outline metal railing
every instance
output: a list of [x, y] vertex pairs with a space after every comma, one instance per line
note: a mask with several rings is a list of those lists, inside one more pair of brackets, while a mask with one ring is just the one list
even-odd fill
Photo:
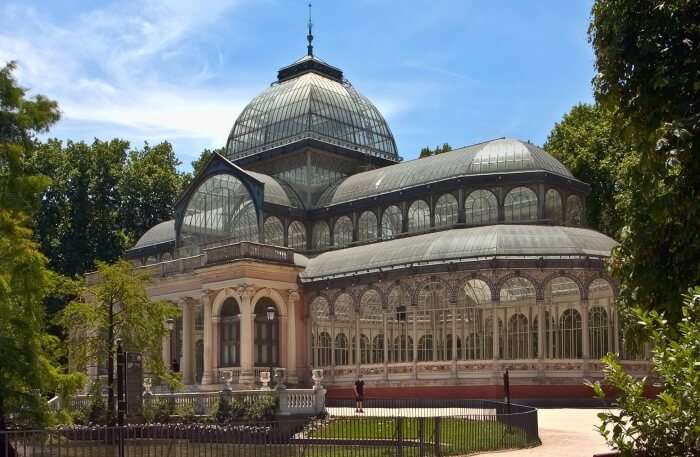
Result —
[[364, 406], [364, 413], [355, 413], [353, 401], [332, 401], [327, 414], [310, 418], [279, 418], [275, 421], [186, 424], [129, 425], [122, 427], [69, 427], [46, 430], [0, 432], [0, 457], [72, 456], [149, 457], [281, 456], [437, 456], [460, 455], [491, 450], [522, 448], [539, 444], [536, 409], [519, 405], [506, 405], [499, 402], [467, 400], [402, 400], [398, 401], [368, 400]]

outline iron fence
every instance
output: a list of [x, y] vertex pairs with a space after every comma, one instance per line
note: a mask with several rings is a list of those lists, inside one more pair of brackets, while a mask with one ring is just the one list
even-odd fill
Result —
[[287, 456], [291, 457], [394, 456], [401, 457], [462, 455], [481, 451], [528, 447], [539, 443], [537, 432], [537, 411], [532, 408], [512, 404], [510, 414], [506, 410], [507, 406], [497, 402], [448, 400], [444, 401], [367, 401], [363, 413], [355, 413], [354, 403], [331, 401], [326, 414], [312, 418], [290, 417], [268, 422], [233, 422], [225, 425], [213, 424], [166, 424], [132, 425], [121, 427], [69, 427], [46, 430], [0, 432], [0, 457], [172, 457]]

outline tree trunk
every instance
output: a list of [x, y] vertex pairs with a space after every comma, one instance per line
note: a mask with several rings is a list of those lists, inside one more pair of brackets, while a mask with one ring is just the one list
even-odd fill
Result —
[[0, 457], [16, 457], [16, 452], [11, 442], [7, 433], [7, 427], [5, 419], [4, 400], [2, 396], [0, 396]]
[[114, 392], [114, 325], [113, 318], [114, 320], [114, 308], [113, 301], [110, 299], [108, 321], [108, 340], [107, 344], [108, 350], [107, 373], [108, 396], [107, 400], [108, 420], [110, 425], [114, 426], [115, 411]]

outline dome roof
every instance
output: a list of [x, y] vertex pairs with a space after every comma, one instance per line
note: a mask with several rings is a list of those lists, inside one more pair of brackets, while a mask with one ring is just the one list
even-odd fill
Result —
[[131, 249], [134, 250], [163, 243], [174, 241], [176, 237], [175, 234], [175, 220], [167, 220], [169, 221], [162, 222], [152, 227], [145, 232]]
[[393, 136], [385, 120], [376, 107], [347, 81], [342, 79], [342, 72], [313, 56], [307, 56], [280, 70], [278, 80], [249, 103], [240, 114], [231, 131], [226, 146], [226, 156], [233, 161], [301, 140], [311, 138], [343, 147], [386, 160], [398, 162], [399, 158]]
[[500, 173], [526, 171], [546, 171], [571, 179], [575, 179], [566, 167], [544, 150], [529, 143], [514, 139], [502, 138], [454, 150], [422, 159], [417, 159], [352, 175], [325, 191], [319, 200], [317, 207], [343, 203], [408, 188], [463, 176], [491, 173]]
[[468, 228], [454, 229], [357, 246], [323, 253], [309, 261], [306, 269], [301, 275], [302, 282], [310, 282], [332, 277], [337, 277], [372, 271], [398, 269], [413, 266], [484, 260], [496, 257], [507, 258], [533, 258], [609, 257], [612, 249], [617, 243], [607, 236], [596, 231], [583, 228], [558, 226], [511, 225], [492, 225]]

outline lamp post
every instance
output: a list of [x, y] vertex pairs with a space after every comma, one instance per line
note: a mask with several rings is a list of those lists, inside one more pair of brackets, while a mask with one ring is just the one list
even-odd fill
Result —
[[180, 371], [175, 369], [176, 368], [174, 363], [176, 355], [177, 350], [174, 350], [173, 339], [173, 333], [175, 326], [175, 320], [172, 318], [168, 318], [166, 321], [167, 328], [169, 332], [169, 338], [170, 356], [173, 361], [168, 361], [173, 372]]
[[[267, 320], [268, 320], [270, 331], [268, 336], [270, 339], [270, 345], [272, 345], [274, 340], [272, 336], [273, 328], [273, 324], [275, 317], [276, 312], [275, 308], [270, 304], [266, 309]], [[270, 377], [270, 388], [272, 387], [273, 375], [273, 369], [272, 362], [273, 364], [272, 355], [273, 351], [271, 350], [269, 351], [270, 361], [269, 359], [270, 365], [270, 371], [269, 369]]]

